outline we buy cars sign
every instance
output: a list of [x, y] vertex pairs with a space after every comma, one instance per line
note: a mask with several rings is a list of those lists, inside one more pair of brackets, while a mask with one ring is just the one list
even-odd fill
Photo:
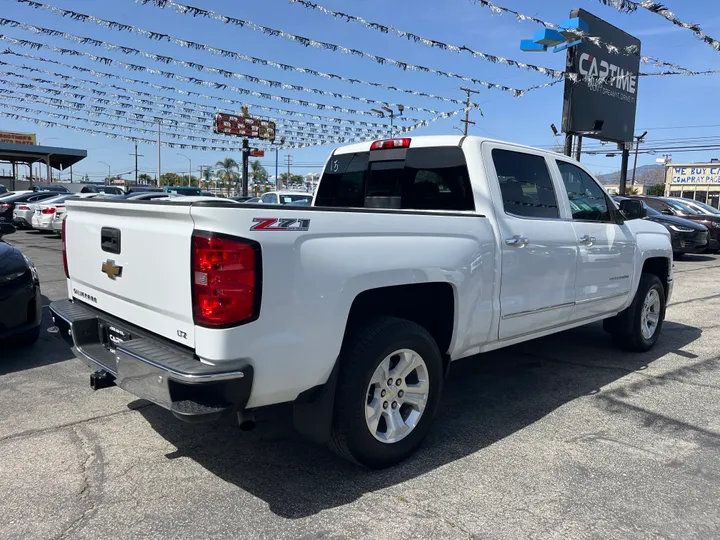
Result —
[[251, 117], [246, 117], [224, 113], [217, 113], [215, 116], [215, 124], [214, 129], [215, 133], [228, 134], [242, 137], [273, 141], [275, 140], [276, 126], [274, 122]]

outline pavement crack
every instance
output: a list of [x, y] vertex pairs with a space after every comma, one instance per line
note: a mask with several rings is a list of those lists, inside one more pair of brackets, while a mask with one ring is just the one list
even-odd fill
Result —
[[89, 432], [78, 425], [72, 425], [70, 432], [84, 459], [80, 462], [80, 473], [82, 477], [81, 489], [76, 495], [86, 506], [85, 510], [68, 524], [61, 533], [54, 537], [54, 540], [62, 540], [70, 537], [78, 530], [82, 528], [85, 524], [98, 510], [104, 475], [104, 466], [102, 453], [99, 444], [91, 436]]
[[145, 409], [154, 405], [152, 403], [148, 403], [122, 411], [117, 411], [103, 415], [93, 417], [45, 428], [28, 430], [0, 437], [0, 444], [7, 441], [20, 440], [40, 434], [63, 430], [63, 429], [72, 428], [108, 418], [123, 415]]

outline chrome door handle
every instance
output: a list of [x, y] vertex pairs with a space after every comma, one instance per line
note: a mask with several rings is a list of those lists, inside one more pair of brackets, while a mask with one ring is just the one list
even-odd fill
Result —
[[584, 236], [578, 239], [580, 244], [584, 244], [588, 246], [592, 246], [595, 243], [596, 239], [595, 237], [588, 235], [584, 235]]
[[508, 246], [515, 247], [524, 247], [528, 244], [529, 240], [527, 238], [519, 236], [520, 235], [516, 235], [511, 238], [505, 240], [505, 242]]

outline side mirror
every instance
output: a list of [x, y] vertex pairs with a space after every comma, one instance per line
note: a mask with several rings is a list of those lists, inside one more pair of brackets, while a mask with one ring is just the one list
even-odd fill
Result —
[[642, 219], [647, 216], [647, 212], [642, 201], [633, 199], [623, 200], [620, 203], [620, 210], [621, 212], [627, 220]]
[[662, 214], [667, 215], [673, 216], [675, 213], [673, 209], [669, 208], [663, 208], [661, 211]]
[[15, 226], [10, 223], [6, 222], [0, 222], [0, 238], [5, 235], [11, 234], [16, 232], [16, 230]]

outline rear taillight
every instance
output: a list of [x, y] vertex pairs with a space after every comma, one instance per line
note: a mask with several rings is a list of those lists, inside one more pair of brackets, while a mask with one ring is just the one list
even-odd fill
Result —
[[399, 139], [380, 140], [373, 142], [370, 149], [373, 150], [385, 149], [402, 148], [409, 148], [411, 142], [411, 138], [397, 138]]
[[10, 208], [11, 206], [11, 204], [9, 203], [0, 203], [0, 208], [5, 209]]
[[194, 232], [192, 239], [192, 277], [193, 309], [195, 323], [201, 326], [217, 327], [230, 326], [255, 320], [259, 316], [261, 281], [261, 258], [259, 245], [253, 241], [207, 232]]
[[30, 207], [28, 206], [17, 206], [16, 209], [20, 211], [25, 211], [30, 210]]
[[61, 230], [61, 236], [62, 254], [63, 266], [66, 278], [69, 278], [69, 274], [67, 258], [67, 250], [66, 246], [67, 242], [67, 235], [66, 228], [67, 220], [63, 220]]
[[56, 210], [54, 207], [49, 207], [51, 208], [43, 208], [41, 211], [42, 214], [47, 215], [54, 214]]

